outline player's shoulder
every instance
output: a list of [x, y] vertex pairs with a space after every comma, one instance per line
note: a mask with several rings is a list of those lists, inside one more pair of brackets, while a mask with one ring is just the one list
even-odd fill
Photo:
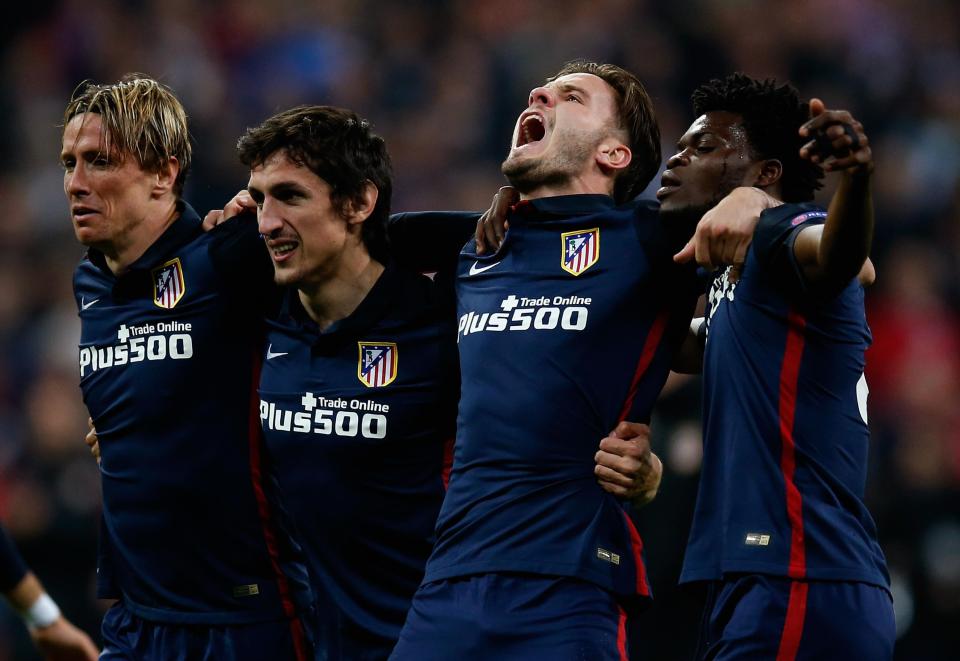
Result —
[[827, 211], [822, 207], [814, 203], [792, 203], [788, 202], [761, 212], [761, 223], [772, 225], [784, 225], [788, 227], [795, 227], [805, 223], [816, 224], [823, 223], [827, 215]]

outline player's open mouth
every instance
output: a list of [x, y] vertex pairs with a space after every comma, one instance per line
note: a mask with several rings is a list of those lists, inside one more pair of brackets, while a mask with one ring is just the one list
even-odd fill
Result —
[[519, 148], [529, 144], [541, 141], [545, 137], [546, 131], [543, 118], [535, 114], [531, 114], [521, 119], [521, 120], [515, 147]]
[[278, 241], [274, 242], [271, 242], [269, 246], [270, 254], [275, 262], [280, 262], [285, 261], [298, 246], [298, 242], [284, 241]]

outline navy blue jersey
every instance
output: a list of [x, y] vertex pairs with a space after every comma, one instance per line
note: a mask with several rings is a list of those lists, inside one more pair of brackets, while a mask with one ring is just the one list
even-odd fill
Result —
[[283, 502], [295, 521], [319, 596], [319, 644], [331, 659], [361, 660], [386, 658], [398, 637], [432, 545], [434, 527], [445, 489], [444, 464], [449, 461], [455, 425], [458, 379], [452, 288], [439, 286], [426, 277], [388, 266], [358, 308], [350, 316], [322, 331], [306, 314], [295, 290], [288, 291], [279, 318], [270, 324], [260, 385], [260, 416], [271, 460], [277, 466]]
[[14, 588], [25, 576], [28, 569], [19, 552], [16, 548], [4, 527], [0, 526], [0, 592], [7, 592]]
[[797, 578], [863, 581], [887, 587], [888, 578], [873, 522], [863, 502], [869, 440], [866, 409], [867, 386], [864, 377], [864, 353], [871, 340], [863, 305], [863, 289], [855, 279], [838, 296], [822, 296], [808, 289], [794, 256], [793, 243], [800, 230], [825, 218], [826, 212], [814, 206], [786, 204], [764, 213], [738, 282], [730, 283], [727, 270], [717, 275], [710, 289], [704, 376], [704, 459], [698, 497], [681, 582], [720, 578], [728, 572], [762, 573]]
[[498, 253], [477, 258], [472, 240], [461, 253], [457, 277], [458, 343], [463, 376], [454, 464], [449, 488], [438, 523], [438, 540], [427, 566], [426, 581], [480, 573], [519, 572], [578, 577], [623, 595], [649, 596], [640, 537], [620, 502], [596, 483], [593, 460], [600, 441], [622, 420], [646, 421], [669, 370], [672, 353], [685, 333], [698, 291], [692, 269], [674, 266], [670, 256], [683, 242], [672, 240], [653, 203], [635, 202], [617, 208], [607, 195], [573, 195], [522, 202], [511, 212], [506, 239]]
[[220, 624], [261, 621], [293, 615], [295, 597], [308, 600], [305, 568], [284, 562], [293, 551], [283, 531], [276, 527], [278, 513], [271, 501], [263, 463], [256, 400], [257, 373], [262, 343], [264, 306], [272, 291], [271, 266], [252, 221], [229, 222], [204, 235], [196, 212], [184, 204], [180, 217], [123, 275], [114, 276], [94, 249], [75, 272], [74, 289], [82, 325], [79, 356], [80, 380], [84, 400], [96, 425], [102, 458], [103, 525], [101, 597], [122, 597], [130, 610], [144, 619], [169, 622]]

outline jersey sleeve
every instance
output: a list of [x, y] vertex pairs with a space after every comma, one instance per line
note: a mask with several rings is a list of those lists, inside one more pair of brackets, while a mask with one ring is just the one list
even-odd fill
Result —
[[278, 298], [277, 288], [273, 285], [273, 268], [268, 252], [259, 233], [255, 214], [245, 212], [211, 230], [210, 257], [216, 270], [224, 284], [224, 290], [237, 296], [239, 302], [261, 316], [276, 307]]
[[29, 570], [5, 529], [0, 525], [0, 592], [6, 593], [13, 589], [23, 578]]
[[450, 279], [455, 272], [458, 256], [463, 247], [474, 235], [477, 222], [482, 214], [476, 212], [407, 212], [391, 215], [388, 224], [388, 234], [393, 258], [398, 265], [421, 272], [434, 272]]
[[806, 206], [786, 204], [761, 212], [760, 220], [754, 232], [753, 241], [750, 248], [758, 265], [775, 284], [789, 293], [803, 293], [807, 291], [807, 284], [802, 269], [796, 259], [794, 252], [794, 244], [799, 233], [807, 227], [823, 224], [827, 215], [824, 209], [810, 205]]

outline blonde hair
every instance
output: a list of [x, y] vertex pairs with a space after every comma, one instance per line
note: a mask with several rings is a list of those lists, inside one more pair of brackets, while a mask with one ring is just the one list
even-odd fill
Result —
[[187, 125], [187, 117], [183, 106], [170, 89], [157, 81], [142, 74], [127, 74], [118, 82], [102, 86], [86, 80], [76, 88], [64, 112], [63, 127], [75, 116], [87, 113], [95, 113], [101, 117], [105, 152], [117, 154], [121, 158], [132, 154], [143, 171], [158, 172], [173, 158], [177, 158], [180, 168], [172, 191], [179, 199], [190, 166], [192, 150]]

